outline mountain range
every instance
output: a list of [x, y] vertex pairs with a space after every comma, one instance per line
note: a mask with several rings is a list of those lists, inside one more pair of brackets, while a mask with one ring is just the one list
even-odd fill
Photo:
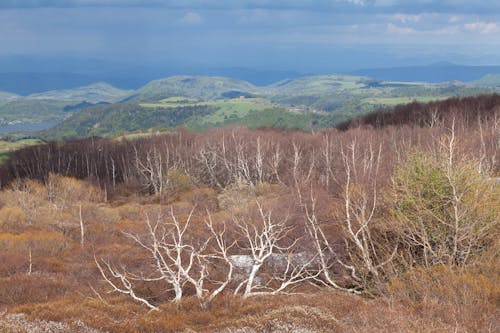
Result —
[[410, 66], [386, 68], [381, 68], [363, 69], [352, 72], [353, 75], [361, 75], [375, 77], [382, 80], [391, 81], [412, 81], [437, 83], [449, 81], [455, 81], [470, 82], [479, 80], [486, 75], [491, 74], [500, 74], [500, 66], [474, 66], [460, 65], [447, 62], [440, 62], [425, 66]]
[[[316, 75], [322, 73], [304, 73], [294, 70], [262, 69], [235, 67], [229, 67], [209, 68], [201, 66], [197, 67], [189, 67], [172, 64], [158, 64], [140, 65], [92, 59], [52, 58], [46, 58], [23, 56], [0, 56], [0, 91], [7, 91], [22, 95], [26, 95], [53, 90], [69, 89], [89, 85], [96, 82], [105, 82], [125, 90], [138, 89], [151, 81], [159, 78], [182, 75], [197, 76], [217, 76], [228, 77], [249, 82], [257, 86], [267, 86], [279, 81], [296, 78], [306, 75]], [[428, 65], [385, 68], [375, 68], [361, 69], [357, 71], [337, 69], [336, 72], [346, 75], [367, 76], [387, 81], [426, 82], [438, 83], [452, 81], [472, 82], [481, 78], [487, 74], [500, 74], [500, 66], [476, 66], [460, 65], [447, 62], [440, 62]]]

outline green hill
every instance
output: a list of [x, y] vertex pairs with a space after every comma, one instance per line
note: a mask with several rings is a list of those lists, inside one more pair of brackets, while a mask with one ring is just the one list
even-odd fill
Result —
[[131, 94], [134, 91], [119, 89], [103, 82], [72, 89], [47, 91], [42, 93], [32, 94], [26, 98], [33, 99], [47, 99], [63, 101], [76, 101], [81, 102], [85, 101], [90, 103], [107, 102], [114, 103], [112, 102], [117, 102]]
[[[404, 104], [414, 101], [426, 102], [454, 96], [466, 96], [500, 92], [500, 87], [485, 86], [457, 82], [441, 84], [429, 84], [409, 82], [387, 82], [360, 76], [336, 75], [317, 75], [281, 81], [266, 87], [257, 87], [244, 81], [221, 77], [193, 76], [176, 76], [153, 81], [133, 92], [121, 90], [103, 83], [72, 89], [46, 92], [25, 97], [5, 93], [0, 96], [0, 124], [19, 123], [40, 123], [46, 121], [61, 122], [58, 126], [41, 134], [47, 138], [80, 137], [90, 135], [109, 135], [125, 131], [134, 132], [152, 129], [168, 129], [183, 127], [194, 130], [204, 130], [208, 128], [233, 124], [255, 127], [306, 128], [313, 126], [331, 126], [382, 107]], [[108, 105], [91, 106], [101, 101], [113, 103]]]
[[5, 103], [0, 103], [0, 124], [5, 124], [10, 122], [21, 123], [38, 123], [48, 121], [60, 121], [66, 117], [68, 113], [64, 111], [64, 107], [68, 105], [68, 102], [55, 100], [50, 100], [17, 98]]
[[219, 77], [191, 76], [176, 76], [152, 81], [141, 88], [137, 90], [133, 100], [150, 101], [154, 101], [165, 98], [175, 96], [181, 96], [206, 100], [224, 97], [224, 94], [230, 92], [241, 92], [241, 94], [250, 93], [257, 93], [261, 92], [258, 88], [248, 82], [229, 78]]
[[288, 96], [295, 95], [321, 95], [346, 90], [350, 90], [364, 88], [368, 79], [367, 77], [340, 75], [318, 75], [316, 76], [307, 76], [294, 79], [284, 80], [267, 87], [268, 93], [272, 95], [284, 95]]
[[81, 107], [92, 105], [91, 103], [105, 102], [110, 103], [116, 102], [130, 95], [131, 91], [122, 90], [105, 83], [97, 83], [88, 86], [64, 90], [57, 90], [34, 94], [27, 96], [21, 96], [9, 93], [0, 92], [0, 125], [15, 124], [34, 124], [48, 122], [60, 122], [67, 118], [75, 110]]
[[201, 101], [182, 98], [169, 98], [153, 103], [139, 103], [131, 102], [97, 106], [79, 111], [55, 127], [42, 133], [43, 137], [49, 139], [71, 138], [98, 135], [103, 136], [116, 134], [124, 132], [133, 132], [149, 130], [159, 130], [172, 129], [181, 127], [196, 131], [205, 130], [210, 128], [231, 125], [243, 125], [251, 128], [262, 127], [289, 128], [299, 128], [303, 129], [320, 124], [326, 124], [330, 121], [328, 115], [294, 111], [271, 103], [265, 99], [259, 98]]

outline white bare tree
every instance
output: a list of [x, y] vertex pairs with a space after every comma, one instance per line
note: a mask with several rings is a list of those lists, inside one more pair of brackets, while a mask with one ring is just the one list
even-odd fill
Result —
[[[143, 297], [138, 296], [133, 287], [133, 281], [150, 282], [166, 282], [174, 292], [173, 302], [180, 302], [183, 297], [186, 284], [191, 285], [195, 289], [195, 294], [201, 305], [205, 306], [209, 303], [227, 287], [232, 278], [233, 266], [228, 253], [233, 244], [227, 244], [224, 238], [225, 228], [217, 232], [210, 215], [206, 223], [210, 236], [203, 242], [197, 246], [189, 234], [190, 223], [194, 208], [183, 223], [179, 221], [171, 208], [169, 220], [164, 219], [160, 214], [153, 224], [148, 217], [146, 223], [148, 232], [143, 236], [127, 233], [125, 234], [148, 253], [148, 257], [152, 259], [153, 272], [146, 275], [142, 272], [136, 273], [129, 272], [124, 268], [118, 269], [107, 261], [101, 259], [102, 265], [96, 260], [97, 265], [104, 279], [115, 291], [129, 295], [135, 300], [141, 302], [155, 311], [159, 308], [152, 304]], [[209, 278], [211, 274], [211, 268], [216, 265], [219, 271], [221, 264], [226, 266], [226, 272], [221, 279], [217, 280]], [[205, 284], [210, 281], [210, 288]]]
[[[263, 295], [273, 295], [286, 292], [286, 289], [314, 278], [318, 273], [312, 273], [309, 269], [312, 263], [315, 259], [314, 257], [301, 261], [295, 260], [296, 257], [293, 252], [295, 246], [299, 239], [289, 240], [293, 227], [287, 226], [286, 219], [282, 221], [277, 222], [273, 220], [271, 211], [265, 211], [264, 207], [257, 201], [256, 203], [260, 219], [259, 224], [254, 223], [250, 223], [241, 218], [234, 218], [234, 222], [238, 228], [244, 245], [239, 248], [247, 255], [250, 262], [246, 278], [241, 281], [233, 293], [238, 294], [242, 289], [241, 293], [244, 298]], [[262, 271], [263, 266], [267, 263], [271, 264], [282, 260], [286, 260], [285, 267], [275, 272], [273, 272], [265, 278], [258, 276]]]

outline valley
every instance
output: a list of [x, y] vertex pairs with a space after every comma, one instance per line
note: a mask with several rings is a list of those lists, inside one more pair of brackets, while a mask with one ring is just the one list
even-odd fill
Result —
[[245, 81], [221, 77], [187, 76], [177, 76], [153, 81], [136, 90], [122, 90], [104, 83], [100, 83], [78, 88], [51, 91], [24, 96], [8, 93], [0, 93], [0, 124], [4, 133], [20, 137], [28, 135], [46, 139], [73, 138], [91, 135], [114, 135], [123, 132], [154, 131], [181, 128], [198, 131], [216, 127], [232, 125], [243, 125], [251, 128], [266, 127], [307, 129], [333, 126], [348, 119], [376, 109], [415, 101], [424, 102], [443, 99], [454, 96], [467, 96], [500, 92], [493, 75], [486, 76], [482, 81], [467, 83], [454, 82], [433, 84], [414, 82], [388, 82], [361, 76], [335, 75], [317, 75], [285, 80], [266, 86], [257, 86]]

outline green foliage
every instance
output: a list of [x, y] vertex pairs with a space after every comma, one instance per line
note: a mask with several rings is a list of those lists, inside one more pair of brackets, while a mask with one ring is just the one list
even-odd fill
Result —
[[137, 104], [129, 103], [112, 105], [100, 106], [78, 112], [64, 122], [49, 130], [43, 133], [43, 136], [49, 138], [70, 138], [97, 135], [107, 135], [125, 131], [130, 132], [153, 128], [159, 129], [166, 128], [174, 128], [184, 123], [188, 119], [192, 117], [202, 117], [215, 112], [215, 108], [207, 105], [193, 106], [167, 107], [144, 107]]
[[187, 174], [180, 170], [174, 168], [170, 168], [168, 172], [167, 177], [167, 184], [168, 188], [174, 191], [182, 192], [188, 190], [192, 187], [192, 183], [190, 178]]
[[479, 173], [476, 166], [470, 161], [453, 161], [444, 155], [433, 156], [416, 151], [410, 154], [406, 162], [397, 169], [393, 178], [394, 210], [394, 215], [401, 226], [405, 238], [414, 254], [418, 253], [415, 260], [422, 261], [424, 265], [442, 264], [463, 265], [472, 260], [477, 258], [487, 245], [493, 241], [498, 234], [499, 218], [498, 198], [500, 194], [499, 186], [486, 175]]

